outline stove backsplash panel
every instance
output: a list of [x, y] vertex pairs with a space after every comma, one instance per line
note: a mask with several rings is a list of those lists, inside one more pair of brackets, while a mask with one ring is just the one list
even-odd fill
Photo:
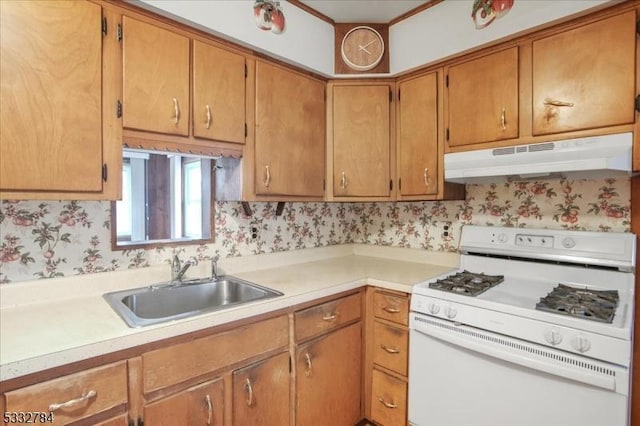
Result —
[[[374, 203], [286, 203], [282, 216], [275, 216], [276, 203], [252, 203], [254, 215], [246, 218], [239, 202], [217, 202], [215, 214], [216, 239], [213, 244], [144, 250], [110, 251], [110, 202], [56, 201], [16, 201], [2, 200], [0, 206], [0, 283], [109, 271], [168, 263], [175, 252], [179, 252], [181, 257], [194, 256], [205, 259], [217, 254], [223, 257], [255, 254], [348, 243], [363, 243], [444, 251], [456, 251], [462, 224], [492, 225], [615, 232], [630, 232], [630, 179], [580, 180], [548, 180], [467, 185], [467, 196], [465, 201]], [[251, 239], [251, 227], [259, 228], [257, 239]]]

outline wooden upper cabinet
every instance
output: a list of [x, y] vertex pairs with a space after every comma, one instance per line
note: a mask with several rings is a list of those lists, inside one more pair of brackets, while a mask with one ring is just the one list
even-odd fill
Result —
[[533, 41], [533, 134], [537, 135], [632, 123], [634, 119], [635, 77], [636, 58], [635, 53], [636, 31], [636, 11], [630, 11], [623, 14], [611, 17], [542, 39]]
[[401, 196], [426, 195], [438, 194], [439, 173], [438, 166], [438, 156], [443, 154], [438, 152], [438, 112], [437, 73], [431, 73], [411, 80], [400, 82], [399, 87], [400, 98], [399, 103], [399, 135], [397, 148], [398, 154], [398, 160], [399, 192]]
[[123, 127], [131, 129], [187, 136], [189, 132], [189, 101], [190, 43], [189, 38], [154, 25], [125, 16], [123, 16]]
[[199, 41], [193, 40], [193, 136], [221, 141], [239, 143], [245, 143], [245, 60], [243, 56]]
[[518, 89], [519, 67], [517, 46], [448, 67], [448, 144], [452, 147], [516, 138], [519, 136]]
[[331, 111], [333, 130], [332, 140], [333, 166], [333, 195], [337, 197], [389, 197], [391, 193], [391, 185], [390, 164], [391, 160], [390, 117], [391, 104], [390, 97], [391, 86], [387, 84], [370, 84], [366, 85], [335, 85], [332, 89], [333, 102]]
[[37, 1], [0, 1], [0, 191], [33, 191], [100, 192], [103, 188], [102, 168], [103, 164], [102, 103], [102, 11], [99, 5], [89, 2]]
[[255, 122], [255, 194], [260, 195], [278, 195], [312, 197], [324, 197], [325, 147], [325, 125], [324, 82], [257, 60], [255, 73], [256, 83]]

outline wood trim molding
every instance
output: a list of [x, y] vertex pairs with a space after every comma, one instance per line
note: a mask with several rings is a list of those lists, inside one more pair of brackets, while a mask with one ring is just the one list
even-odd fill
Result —
[[331, 18], [323, 14], [315, 9], [304, 3], [299, 0], [288, 0], [287, 3], [295, 6], [316, 17], [332, 25], [335, 25], [335, 21]]
[[416, 7], [393, 19], [388, 22], [389, 26], [394, 25], [408, 18], [424, 11], [442, 2], [444, 0], [430, 0], [424, 4]]

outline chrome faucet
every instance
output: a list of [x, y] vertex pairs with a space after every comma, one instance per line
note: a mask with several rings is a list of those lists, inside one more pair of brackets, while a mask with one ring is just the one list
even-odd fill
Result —
[[197, 265], [198, 262], [196, 258], [192, 257], [187, 260], [182, 264], [179, 259], [178, 255], [174, 255], [171, 266], [172, 277], [171, 279], [172, 283], [181, 282], [183, 277], [189, 268], [194, 265]]
[[213, 257], [211, 261], [212, 263], [212, 268], [211, 277], [213, 281], [217, 280], [218, 276], [218, 269], [217, 262], [219, 259], [219, 255], [217, 255]]

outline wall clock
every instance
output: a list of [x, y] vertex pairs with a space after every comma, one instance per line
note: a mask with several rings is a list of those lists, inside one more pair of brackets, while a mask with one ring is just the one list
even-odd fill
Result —
[[389, 73], [387, 45], [388, 33], [388, 27], [384, 24], [336, 24], [336, 57], [335, 70], [336, 74], [375, 73]]

